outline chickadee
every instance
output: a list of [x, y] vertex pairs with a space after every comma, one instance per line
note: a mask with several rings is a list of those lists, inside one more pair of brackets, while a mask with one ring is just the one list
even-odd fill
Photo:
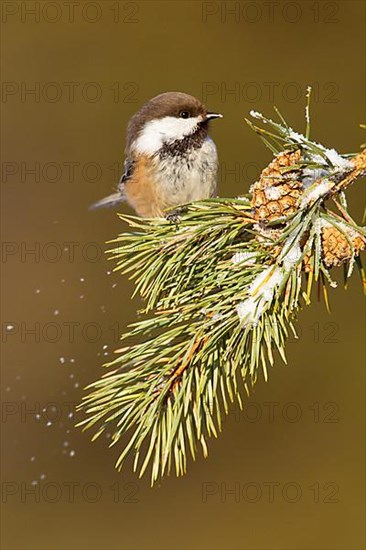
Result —
[[164, 215], [165, 211], [187, 203], [208, 198], [216, 195], [217, 187], [218, 158], [215, 144], [208, 135], [208, 122], [223, 115], [207, 111], [202, 102], [190, 95], [179, 92], [167, 92], [159, 95], [150, 100], [130, 119], [127, 130], [127, 140], [125, 152], [124, 173], [119, 182], [117, 192], [95, 203], [92, 207], [112, 206], [124, 201], [128, 202], [140, 217], [158, 217]]

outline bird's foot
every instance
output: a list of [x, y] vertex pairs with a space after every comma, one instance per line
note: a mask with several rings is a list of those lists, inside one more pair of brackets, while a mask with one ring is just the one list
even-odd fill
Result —
[[179, 223], [181, 219], [181, 215], [187, 213], [188, 211], [188, 207], [186, 206], [181, 206], [167, 212], [165, 215], [166, 220], [177, 225], [179, 225]]

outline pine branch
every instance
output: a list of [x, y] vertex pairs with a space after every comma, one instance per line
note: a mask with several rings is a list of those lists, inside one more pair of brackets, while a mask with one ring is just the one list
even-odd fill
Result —
[[113, 248], [108, 251], [118, 270], [132, 278], [145, 304], [138, 321], [122, 337], [123, 347], [117, 350], [117, 358], [106, 366], [110, 369], [104, 377], [91, 385], [81, 407], [87, 415], [82, 427], [97, 429], [93, 439], [99, 437], [107, 428], [113, 431], [111, 446], [119, 443], [122, 437], [128, 440], [117, 462], [117, 468], [121, 468], [127, 455], [135, 454], [134, 468], [141, 477], [150, 465], [152, 483], [174, 467], [178, 476], [186, 471], [188, 452], [195, 459], [199, 446], [207, 456], [207, 437], [217, 436], [222, 426], [222, 414], [227, 414], [231, 403], [235, 400], [242, 406], [243, 395], [249, 393], [261, 372], [266, 381], [276, 352], [286, 361], [285, 344], [290, 332], [297, 336], [293, 323], [301, 306], [310, 303], [313, 283], [320, 284], [328, 303], [327, 286], [337, 286], [331, 277], [330, 269], [344, 264], [346, 280], [356, 264], [364, 281], [364, 273], [359, 255], [366, 245], [365, 229], [357, 225], [349, 213], [344, 192], [351, 183], [366, 172], [366, 153], [345, 156], [310, 140], [309, 102], [306, 112], [306, 136], [294, 132], [280, 115], [280, 124], [257, 113], [251, 114], [265, 125], [265, 130], [247, 121], [276, 156], [252, 188], [249, 196], [235, 199], [213, 199], [186, 205], [177, 224], [161, 218], [148, 220], [119, 215], [132, 229], [111, 242]]

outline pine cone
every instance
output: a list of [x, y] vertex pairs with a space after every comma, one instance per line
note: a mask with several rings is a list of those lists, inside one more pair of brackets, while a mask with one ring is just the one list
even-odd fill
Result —
[[[352, 257], [352, 250], [349, 242], [342, 232], [333, 226], [331, 225], [325, 225], [322, 230], [322, 256], [324, 263], [328, 268], [340, 266], [341, 265]], [[344, 232], [346, 233], [353, 244], [355, 255], [358, 256], [361, 250], [365, 249], [366, 243], [364, 238], [354, 231], [346, 226], [344, 226]]]
[[252, 198], [251, 204], [254, 210], [254, 217], [259, 221], [271, 221], [288, 216], [297, 210], [298, 199], [302, 191], [302, 182], [294, 179], [294, 174], [291, 172], [282, 173], [283, 168], [297, 164], [301, 157], [301, 152], [298, 150], [294, 152], [286, 151], [278, 155], [262, 172], [259, 181], [254, 183], [251, 188]]

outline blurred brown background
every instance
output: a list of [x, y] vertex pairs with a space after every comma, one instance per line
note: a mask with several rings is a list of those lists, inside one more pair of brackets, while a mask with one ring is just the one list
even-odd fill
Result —
[[[364, 305], [357, 271], [347, 289], [331, 290], [332, 316], [327, 315], [323, 302], [301, 312], [298, 325], [301, 339], [288, 345], [288, 366], [276, 365], [267, 384], [260, 380], [243, 414], [233, 410], [218, 441], [210, 441], [210, 458], [191, 463], [186, 478], [165, 478], [151, 491], [147, 477], [140, 481], [131, 474], [131, 462], [120, 475], [113, 469], [118, 449], [108, 450], [106, 438], [93, 444], [74, 425], [73, 408], [83, 394], [82, 388], [103, 374], [101, 364], [109, 359], [126, 324], [134, 320], [137, 301], [130, 301], [132, 286], [125, 278], [109, 272], [113, 266], [103, 257], [104, 243], [126, 229], [113, 210], [88, 212], [89, 204], [109, 193], [120, 176], [126, 122], [142, 103], [162, 91], [182, 90], [204, 99], [208, 107], [225, 115], [212, 129], [222, 164], [220, 195], [233, 196], [244, 193], [271, 156], [242, 120], [251, 108], [269, 114], [276, 103], [294, 129], [303, 130], [306, 85], [313, 84], [312, 136], [341, 152], [357, 151], [363, 137], [358, 125], [364, 120], [365, 5], [362, 1], [228, 2], [127, 2], [106, 0], [93, 2], [2, 2], [2, 220], [3, 228], [2, 363], [3, 508], [2, 543], [4, 549], [264, 549], [339, 550], [364, 549], [364, 389]], [[364, 194], [360, 181], [349, 192], [350, 211], [361, 220]]]

